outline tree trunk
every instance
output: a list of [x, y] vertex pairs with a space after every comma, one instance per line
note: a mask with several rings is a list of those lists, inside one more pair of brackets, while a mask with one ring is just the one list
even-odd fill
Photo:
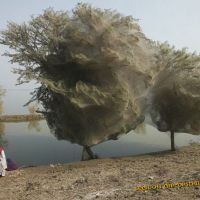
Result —
[[85, 160], [95, 159], [99, 157], [98, 156], [92, 152], [91, 148], [89, 146], [85, 146], [83, 147], [82, 156], [82, 161]]
[[171, 151], [175, 151], [175, 147], [174, 136], [174, 131], [172, 130], [170, 131], [171, 135]]

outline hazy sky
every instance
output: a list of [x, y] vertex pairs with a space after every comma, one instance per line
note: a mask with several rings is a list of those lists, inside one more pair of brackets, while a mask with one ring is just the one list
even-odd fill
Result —
[[[200, 0], [83, 0], [80, 2], [88, 2], [97, 7], [114, 9], [126, 15], [131, 15], [135, 18], [140, 19], [139, 23], [144, 33], [151, 39], [161, 41], [167, 41], [179, 48], [187, 46], [191, 51], [200, 52], [200, 44], [199, 40], [200, 32], [200, 14], [199, 10], [200, 6]], [[70, 10], [80, 1], [76, 0], [5, 0], [0, 0], [0, 30], [5, 29], [8, 21], [14, 21], [20, 23], [29, 20], [31, 15], [39, 15], [45, 8], [52, 7], [56, 10]], [[17, 76], [12, 74], [11, 70], [14, 65], [11, 65], [6, 57], [1, 56], [0, 59], [0, 85], [7, 89], [7, 105], [6, 111], [11, 112], [21, 101], [25, 102], [27, 99], [29, 91], [22, 92], [22, 91], [13, 92], [10, 89], [34, 88], [34, 84], [31, 84], [15, 87], [16, 80]], [[5, 51], [5, 47], [0, 46], [0, 55]]]

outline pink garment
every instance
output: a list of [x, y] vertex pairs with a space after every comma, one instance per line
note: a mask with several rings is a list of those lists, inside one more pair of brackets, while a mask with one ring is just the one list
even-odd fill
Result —
[[3, 147], [0, 147], [0, 154], [3, 150], [4, 151]]

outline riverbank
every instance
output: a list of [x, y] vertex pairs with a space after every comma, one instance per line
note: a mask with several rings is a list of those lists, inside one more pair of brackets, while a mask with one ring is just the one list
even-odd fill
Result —
[[44, 119], [44, 116], [43, 115], [35, 114], [31, 114], [27, 115], [0, 115], [0, 122], [22, 122], [29, 121], [40, 120]]
[[78, 162], [70, 164], [45, 166], [24, 168], [11, 172], [7, 172], [6, 177], [0, 177], [0, 199], [13, 200], [17, 199], [22, 200], [69, 200], [76, 200], [83, 199], [87, 200], [98, 199], [117, 199], [121, 200], [126, 199], [157, 199], [161, 200], [172, 199], [181, 200], [196, 199], [200, 199], [200, 186], [180, 187], [169, 188], [169, 185], [164, 188], [156, 190], [150, 190], [140, 191], [136, 190], [136, 186], [149, 185], [164, 185], [167, 183], [173, 183], [200, 180], [200, 144], [193, 144], [193, 145], [181, 148], [174, 152], [168, 151], [143, 155], [128, 157], [101, 159]]

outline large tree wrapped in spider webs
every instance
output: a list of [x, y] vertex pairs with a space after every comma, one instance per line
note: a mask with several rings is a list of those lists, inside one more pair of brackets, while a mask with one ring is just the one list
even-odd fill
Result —
[[19, 84], [33, 79], [38, 81], [42, 85], [35, 92], [32, 100], [36, 99], [42, 103], [44, 108], [44, 113], [51, 128], [59, 139], [66, 139], [84, 146], [91, 146], [108, 139], [115, 139], [120, 134], [126, 133], [134, 128], [144, 120], [143, 111], [143, 101], [140, 99], [146, 90], [153, 75], [153, 56], [154, 52], [150, 42], [141, 31], [136, 20], [129, 16], [127, 17], [120, 14], [115, 11], [97, 9], [85, 4], [78, 4], [74, 10], [70, 13], [60, 11], [56, 12], [51, 9], [45, 10], [43, 14], [37, 17], [33, 17], [29, 22], [19, 25], [13, 22], [8, 24], [8, 29], [1, 33], [0, 43], [8, 46], [15, 51], [4, 54], [10, 57], [12, 63], [19, 63], [23, 68], [15, 69], [15, 73], [20, 73]]
[[200, 56], [195, 53], [188, 53], [186, 49], [178, 50], [166, 43], [162, 44], [158, 44], [156, 48], [158, 49], [157, 60], [157, 66], [161, 69], [153, 82], [152, 87], [149, 91], [151, 95], [150, 102], [150, 113], [154, 123], [160, 131], [171, 131], [171, 146], [172, 150], [175, 150], [174, 141], [174, 132], [181, 132], [188, 133], [196, 135], [200, 135]]

